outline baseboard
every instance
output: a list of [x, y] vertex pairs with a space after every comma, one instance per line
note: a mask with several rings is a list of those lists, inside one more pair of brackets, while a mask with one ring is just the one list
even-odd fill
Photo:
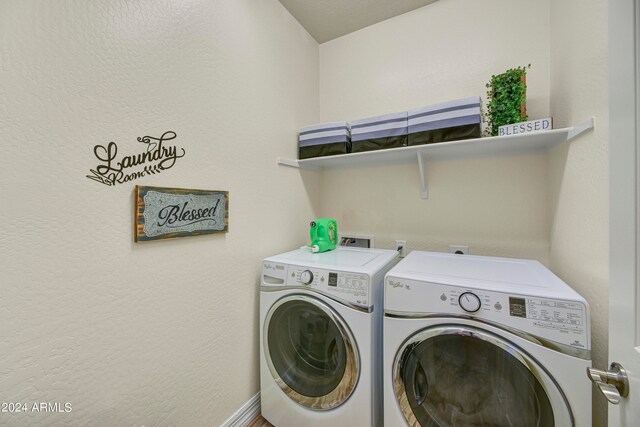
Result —
[[259, 392], [249, 400], [228, 419], [220, 427], [247, 427], [251, 421], [260, 414], [261, 410], [260, 401], [260, 392]]

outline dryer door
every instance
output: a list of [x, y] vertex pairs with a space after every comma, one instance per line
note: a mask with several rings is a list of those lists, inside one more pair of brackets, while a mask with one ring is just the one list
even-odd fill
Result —
[[574, 420], [565, 396], [552, 378], [533, 358], [518, 347], [504, 338], [477, 328], [458, 325], [441, 325], [418, 332], [405, 342], [396, 355], [393, 367], [394, 387], [397, 401], [409, 426], [512, 426], [531, 427], [574, 426]]
[[314, 410], [327, 410], [338, 406], [345, 402], [356, 387], [360, 366], [358, 352], [354, 338], [343, 319], [328, 305], [318, 299], [303, 295], [292, 295], [281, 299], [272, 306], [267, 315], [264, 326], [264, 347], [267, 363], [277, 384], [290, 398], [301, 405]]

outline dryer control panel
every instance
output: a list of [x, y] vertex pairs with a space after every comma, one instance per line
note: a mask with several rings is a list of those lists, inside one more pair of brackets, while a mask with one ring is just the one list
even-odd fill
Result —
[[441, 315], [446, 316], [465, 316], [472, 317], [509, 328], [529, 333], [535, 336], [576, 348], [590, 350], [590, 331], [588, 307], [582, 302], [530, 296], [501, 292], [459, 287], [387, 277], [385, 285], [385, 311], [396, 315], [421, 316]]
[[263, 286], [282, 286], [303, 288], [325, 294], [359, 307], [370, 307], [373, 303], [370, 296], [370, 277], [366, 274], [322, 269], [310, 267], [290, 265], [268, 262], [263, 263]]

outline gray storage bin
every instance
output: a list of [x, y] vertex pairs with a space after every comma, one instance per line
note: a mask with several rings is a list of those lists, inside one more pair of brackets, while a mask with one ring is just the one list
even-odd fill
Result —
[[360, 152], [383, 149], [401, 147], [407, 145], [407, 112], [389, 114], [365, 119], [355, 120], [350, 122], [351, 128], [351, 152]]
[[340, 121], [338, 122], [332, 122], [313, 125], [302, 128], [299, 133], [299, 159], [345, 154], [350, 152], [350, 134], [348, 121]]
[[408, 145], [416, 145], [476, 138], [481, 137], [481, 120], [480, 97], [470, 97], [411, 110], [408, 113]]

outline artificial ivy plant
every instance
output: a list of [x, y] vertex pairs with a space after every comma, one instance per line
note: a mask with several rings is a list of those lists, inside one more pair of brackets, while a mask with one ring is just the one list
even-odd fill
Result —
[[511, 68], [504, 73], [499, 75], [492, 75], [490, 82], [486, 84], [487, 92], [487, 129], [493, 136], [498, 135], [498, 130], [500, 126], [525, 121], [529, 118], [526, 113], [526, 73], [531, 64], [523, 67]]

